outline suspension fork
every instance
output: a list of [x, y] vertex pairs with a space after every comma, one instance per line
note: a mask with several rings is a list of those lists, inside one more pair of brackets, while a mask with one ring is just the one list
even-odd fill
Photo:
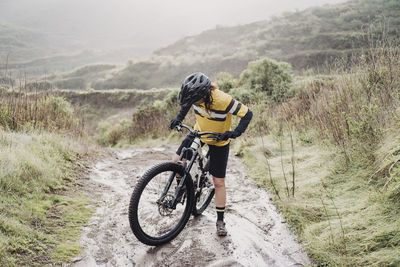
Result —
[[[198, 151], [193, 149], [194, 148], [183, 148], [180, 156], [178, 162], [182, 162], [184, 170], [184, 174], [181, 178], [176, 188], [174, 193], [174, 197], [172, 203], [168, 203], [168, 207], [174, 209], [175, 209], [178, 201], [178, 196], [180, 191], [183, 187], [187, 178], [187, 176], [193, 165], [198, 155]], [[158, 203], [156, 204], [161, 204], [163, 199], [166, 195], [175, 179], [176, 173], [174, 172], [172, 173], [171, 173], [169, 177], [166, 185], [160, 197], [156, 202]], [[187, 165], [187, 162], [182, 161], [183, 157], [183, 156], [187, 150], [191, 150], [192, 151], [192, 155], [191, 159]]]

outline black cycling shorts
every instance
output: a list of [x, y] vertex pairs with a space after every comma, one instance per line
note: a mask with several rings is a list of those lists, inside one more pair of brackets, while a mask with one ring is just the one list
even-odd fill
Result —
[[[208, 145], [210, 154], [210, 166], [209, 170], [210, 174], [217, 178], [225, 178], [227, 165], [229, 154], [229, 142], [227, 145], [223, 146]], [[182, 141], [180, 146], [176, 152], [177, 155], [179, 155], [184, 147], [190, 147], [191, 143], [192, 143], [193, 139], [188, 136]], [[191, 151], [187, 151], [183, 158], [190, 159], [191, 157]], [[204, 143], [201, 144], [204, 145]]]

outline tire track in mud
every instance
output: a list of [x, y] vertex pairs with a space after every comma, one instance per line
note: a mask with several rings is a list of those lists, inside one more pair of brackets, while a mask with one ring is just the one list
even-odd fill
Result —
[[170, 159], [175, 150], [171, 147], [148, 149], [135, 148], [129, 149], [114, 149], [109, 156], [99, 160], [92, 169], [87, 187], [88, 195], [96, 202], [97, 210], [95, 216], [91, 218], [88, 226], [84, 228], [80, 243], [85, 249], [81, 256], [74, 259], [72, 266], [206, 266], [303, 266], [311, 263], [308, 258], [287, 228], [280, 214], [270, 202], [267, 192], [258, 188], [248, 179], [244, 179], [245, 171], [238, 158], [231, 154], [229, 162], [226, 181], [227, 187], [227, 208], [225, 219], [228, 231], [228, 237], [217, 237], [215, 223], [216, 219], [215, 204], [212, 202], [205, 212], [197, 218], [191, 217], [187, 225], [177, 238], [167, 244], [157, 247], [146, 246], [138, 241], [131, 231], [128, 219], [128, 208], [131, 194], [137, 181], [145, 171], [155, 164]]

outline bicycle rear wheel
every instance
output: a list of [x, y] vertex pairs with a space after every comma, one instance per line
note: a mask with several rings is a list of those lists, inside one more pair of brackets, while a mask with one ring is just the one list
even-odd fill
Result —
[[196, 190], [194, 194], [195, 194], [193, 209], [192, 213], [195, 217], [203, 213], [204, 211], [208, 206], [212, 199], [214, 195], [215, 191], [213, 184], [206, 175], [200, 178], [200, 184]]
[[129, 209], [129, 220], [131, 228], [134, 234], [142, 243], [153, 246], [161, 245], [170, 241], [176, 237], [184, 228], [190, 216], [193, 206], [194, 199], [192, 178], [188, 175], [186, 179], [180, 201], [177, 203], [176, 208], [172, 208], [170, 204], [174, 198], [175, 188], [177, 183], [173, 181], [166, 194], [163, 195], [163, 191], [171, 175], [175, 176], [176, 173], [184, 176], [184, 170], [182, 166], [171, 162], [167, 162], [156, 165], [145, 173], [139, 181], [132, 194]]

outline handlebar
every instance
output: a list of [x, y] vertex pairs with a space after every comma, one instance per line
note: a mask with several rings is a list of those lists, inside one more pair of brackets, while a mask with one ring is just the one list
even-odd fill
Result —
[[193, 129], [187, 125], [180, 123], [182, 124], [180, 124], [174, 127], [178, 130], [176, 131], [182, 132], [182, 128], [184, 128], [186, 129], [192, 134], [196, 137], [201, 137], [205, 135], [211, 135], [203, 138], [210, 138], [219, 140], [222, 134], [221, 133], [209, 132], [200, 132], [196, 130]]

